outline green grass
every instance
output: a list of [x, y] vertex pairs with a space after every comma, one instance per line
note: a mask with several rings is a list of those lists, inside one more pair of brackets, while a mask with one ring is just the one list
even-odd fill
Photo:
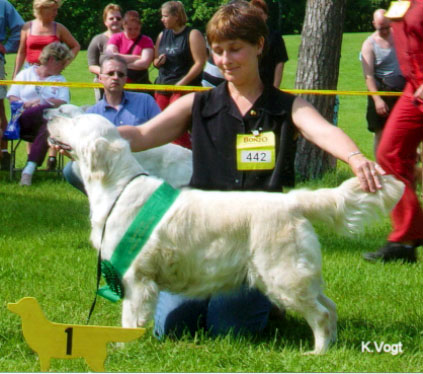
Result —
[[[322, 247], [324, 275], [327, 295], [336, 302], [338, 309], [338, 341], [326, 355], [315, 357], [305, 356], [301, 353], [312, 348], [312, 334], [304, 320], [291, 312], [284, 320], [272, 322], [260, 337], [235, 339], [228, 337], [213, 339], [200, 332], [195, 338], [158, 342], [151, 336], [151, 326], [145, 337], [120, 349], [110, 345], [105, 370], [113, 372], [387, 372], [421, 372], [423, 368], [423, 309], [422, 305], [423, 273], [422, 261], [413, 265], [389, 264], [368, 264], [361, 259], [361, 252], [375, 249], [383, 243], [390, 229], [388, 217], [368, 228], [363, 234], [350, 238], [339, 237], [322, 227], [317, 227]], [[19, 187], [16, 180], [10, 183], [7, 173], [0, 172], [0, 372], [39, 372], [39, 363], [37, 357], [23, 340], [19, 318], [7, 310], [6, 305], [25, 296], [32, 296], [38, 299], [47, 317], [54, 322], [84, 324], [92, 301], [96, 280], [96, 254], [89, 244], [89, 210], [86, 198], [56, 176], [36, 174], [33, 186], [26, 188]], [[365, 97], [341, 96], [340, 125], [360, 146], [367, 155], [372, 156], [372, 137], [365, 127]], [[358, 53], [365, 34], [345, 34], [343, 47], [339, 90], [365, 90], [358, 58]], [[120, 306], [100, 299], [90, 323], [101, 325], [120, 325]], [[293, 88], [299, 36], [285, 36], [290, 59], [286, 66], [283, 88]], [[361, 353], [361, 342], [369, 341], [384, 342], [389, 344], [402, 343], [404, 353], [396, 356], [386, 353]], [[64, 72], [69, 81], [89, 82], [92, 78], [86, 68], [86, 52], [81, 52], [76, 61]], [[341, 163], [336, 172], [325, 176], [322, 180], [304, 183], [313, 187], [337, 185], [351, 174]], [[86, 372], [88, 368], [83, 360], [52, 360], [51, 370], [62, 372]], [[72, 89], [72, 102], [79, 105], [94, 103], [92, 89]], [[14, 61], [10, 55], [7, 66], [10, 72]], [[22, 146], [19, 163], [25, 162]]]

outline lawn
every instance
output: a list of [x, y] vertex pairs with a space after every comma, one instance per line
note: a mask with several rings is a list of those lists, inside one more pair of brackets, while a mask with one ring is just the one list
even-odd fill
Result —
[[[285, 319], [272, 322], [261, 336], [235, 339], [230, 336], [214, 339], [201, 332], [193, 338], [187, 336], [177, 341], [168, 339], [160, 343], [152, 337], [151, 326], [144, 337], [121, 348], [109, 345], [106, 370], [112, 372], [421, 372], [423, 368], [423, 270], [422, 261], [412, 265], [394, 264], [368, 264], [361, 259], [361, 252], [374, 250], [383, 244], [390, 229], [390, 222], [388, 218], [368, 227], [364, 233], [350, 238], [339, 237], [322, 226], [317, 227], [322, 246], [324, 276], [327, 294], [338, 306], [338, 340], [326, 355], [316, 357], [302, 355], [313, 346], [311, 331], [305, 321], [295, 314], [288, 313]], [[20, 319], [6, 309], [7, 303], [16, 301], [25, 296], [37, 297], [48, 319], [56, 322], [84, 324], [92, 301], [96, 284], [96, 254], [89, 242], [89, 211], [87, 198], [56, 176], [35, 174], [33, 187], [21, 188], [17, 180], [10, 182], [6, 172], [0, 172], [0, 282], [0, 372], [36, 372], [40, 370], [37, 357], [23, 340]], [[365, 115], [366, 97], [340, 96], [339, 125], [358, 143], [365, 154], [372, 158], [372, 135], [366, 130]], [[345, 34], [343, 44], [339, 90], [365, 90], [358, 54], [366, 34]], [[120, 305], [100, 299], [90, 324], [120, 326]], [[286, 66], [282, 88], [294, 88], [296, 63], [299, 36], [285, 36], [290, 59]], [[69, 81], [89, 82], [93, 79], [86, 67], [86, 54], [84, 50], [64, 73]], [[327, 175], [321, 180], [304, 183], [312, 187], [335, 186], [350, 175], [347, 167], [340, 162], [336, 172]], [[51, 370], [59, 372], [84, 372], [89, 370], [83, 359], [73, 360], [52, 360]], [[92, 104], [95, 100], [92, 89], [72, 89], [72, 102], [78, 105]], [[402, 347], [402, 353], [376, 352], [374, 343]], [[13, 66], [14, 56], [9, 56], [7, 66], [10, 75]], [[23, 146], [18, 163], [24, 164]], [[368, 341], [374, 353], [365, 350]]]

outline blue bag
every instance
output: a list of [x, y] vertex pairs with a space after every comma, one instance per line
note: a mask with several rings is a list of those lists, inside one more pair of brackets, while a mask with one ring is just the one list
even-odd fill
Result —
[[10, 140], [16, 140], [20, 138], [20, 126], [19, 119], [22, 114], [24, 110], [23, 106], [23, 102], [19, 101], [15, 101], [10, 103], [11, 111], [11, 118], [4, 133], [4, 138]]

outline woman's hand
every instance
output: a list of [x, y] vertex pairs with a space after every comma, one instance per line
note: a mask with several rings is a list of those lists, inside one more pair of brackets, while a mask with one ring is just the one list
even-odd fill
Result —
[[385, 101], [379, 96], [376, 96], [374, 99], [375, 104], [375, 108], [378, 115], [382, 117], [387, 117], [389, 114], [389, 107]]
[[349, 157], [348, 162], [353, 172], [359, 179], [361, 188], [365, 191], [370, 192], [376, 192], [377, 190], [382, 188], [381, 178], [379, 177], [386, 174], [384, 170], [376, 163], [367, 159], [367, 158], [360, 153], [356, 153]]
[[25, 108], [26, 109], [30, 108], [35, 107], [41, 104], [41, 100], [39, 99], [35, 99], [27, 101], [23, 104], [24, 109]]
[[156, 58], [154, 60], [154, 67], [159, 68], [165, 64], [166, 60], [166, 56], [165, 54], [161, 54]]

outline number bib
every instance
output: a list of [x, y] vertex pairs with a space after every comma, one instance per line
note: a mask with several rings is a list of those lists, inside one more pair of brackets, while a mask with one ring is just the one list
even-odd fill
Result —
[[237, 157], [237, 168], [239, 171], [258, 170], [270, 170], [274, 169], [275, 165], [276, 152], [275, 149], [275, 134], [272, 132], [264, 132], [257, 135], [247, 134], [238, 134], [236, 147]]

